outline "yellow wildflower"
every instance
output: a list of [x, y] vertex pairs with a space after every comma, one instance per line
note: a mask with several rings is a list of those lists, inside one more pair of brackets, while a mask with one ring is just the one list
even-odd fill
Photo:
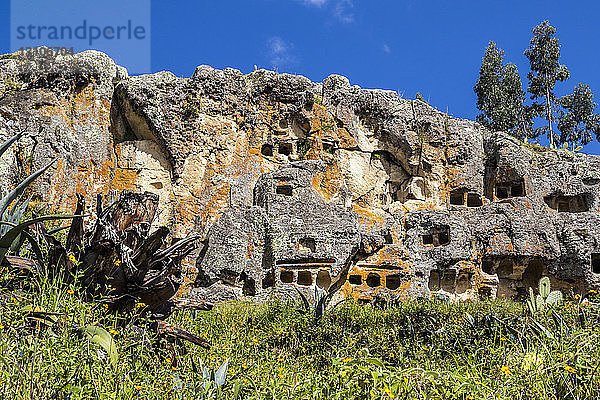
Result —
[[118, 333], [116, 330], [112, 329], [108, 331], [110, 332], [108, 333], [111, 333], [113, 335], [117, 335]]
[[541, 369], [542, 365], [544, 361], [542, 356], [535, 353], [527, 353], [523, 358], [522, 364], [521, 366], [523, 370], [526, 370]]
[[500, 337], [501, 342], [502, 341], [506, 341], [507, 339], [504, 337]]
[[384, 390], [389, 397], [391, 398], [395, 398], [395, 396], [390, 390], [388, 387], [385, 387]]
[[73, 254], [69, 254], [68, 259], [69, 257], [69, 259], [72, 263], [76, 263], [77, 261], [74, 255]]
[[119, 259], [117, 259], [114, 261], [114, 265], [116, 266], [119, 266], [121, 262]]
[[503, 373], [505, 374], [509, 374], [510, 372], [510, 370], [508, 366], [503, 366], [500, 368]]
[[576, 371], [577, 370], [572, 367], [568, 365], [567, 365], [563, 368], [567, 371], [571, 373], [575, 373]]
[[350, 357], [348, 358], [342, 359], [344, 360], [342, 361], [346, 363], [352, 361], [352, 358]]
[[259, 341], [255, 338], [252, 338], [252, 341], [256, 343]]
[[142, 302], [138, 303], [136, 305], [137, 308], [142, 308], [146, 306], [146, 304]]
[[74, 290], [73, 289], [69, 289], [68, 288], [67, 293], [71, 295], [74, 294]]
[[4, 329], [4, 325], [0, 325], [0, 330]]

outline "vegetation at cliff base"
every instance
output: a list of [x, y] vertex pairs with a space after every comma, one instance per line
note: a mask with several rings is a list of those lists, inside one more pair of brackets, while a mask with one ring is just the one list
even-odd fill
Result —
[[[345, 302], [330, 309], [317, 321], [297, 303], [274, 300], [266, 304], [239, 302], [221, 303], [210, 312], [177, 311], [167, 320], [206, 338], [213, 345], [209, 350], [180, 341], [158, 346], [156, 337], [146, 335], [98, 302], [87, 302], [77, 280], [65, 285], [61, 277], [51, 278], [44, 274], [27, 282], [20, 290], [7, 290], [6, 283], [15, 279], [3, 271], [0, 298], [0, 399], [233, 399], [537, 399], [587, 399], [600, 397], [600, 313], [592, 291], [583, 303], [578, 296], [563, 303], [543, 306], [531, 313], [525, 304], [507, 300], [455, 303], [418, 299], [383, 307]], [[97, 340], [82, 333], [82, 327], [101, 327], [113, 339]], [[209, 377], [222, 365], [225, 378], [221, 386]], [[151, 323], [141, 304], [136, 312], [138, 324]]]

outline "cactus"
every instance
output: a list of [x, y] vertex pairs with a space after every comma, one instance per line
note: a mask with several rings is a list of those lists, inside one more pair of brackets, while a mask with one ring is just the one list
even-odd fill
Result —
[[562, 302], [563, 298], [562, 294], [559, 290], [551, 291], [551, 285], [549, 277], [542, 277], [539, 282], [539, 294], [535, 296], [532, 288], [529, 288], [529, 299], [527, 299], [527, 304], [529, 311], [532, 315], [538, 312], [544, 311], [547, 306], [552, 306]]

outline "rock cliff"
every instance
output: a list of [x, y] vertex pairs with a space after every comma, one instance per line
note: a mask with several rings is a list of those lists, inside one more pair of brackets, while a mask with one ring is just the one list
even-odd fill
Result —
[[260, 70], [245, 75], [234, 69], [219, 70], [200, 65], [190, 78], [179, 78], [168, 72], [132, 77], [103, 53], [89, 51], [71, 56], [57, 56], [48, 50], [26, 55], [11, 54], [0, 57], [0, 134], [4, 139], [10, 135], [8, 122], [33, 134], [0, 163], [3, 185], [11, 185], [27, 172], [57, 156], [57, 166], [36, 189], [36, 201], [51, 211], [73, 212], [76, 191], [92, 199], [97, 192], [110, 196], [121, 190], [149, 191], [160, 195], [158, 222], [171, 228], [174, 241], [196, 230], [205, 237], [203, 249], [190, 261], [188, 295], [212, 299], [250, 297], [259, 300], [297, 288], [307, 291], [312, 287], [341, 287], [338, 295], [364, 301], [425, 296], [436, 293], [463, 299], [484, 296], [520, 296], [542, 276], [549, 276], [555, 286], [570, 294], [598, 287], [600, 279], [600, 157], [527, 145], [501, 132], [490, 132], [474, 122], [450, 117], [417, 100], [407, 100], [390, 91], [362, 89], [335, 75], [317, 84], [303, 77]]

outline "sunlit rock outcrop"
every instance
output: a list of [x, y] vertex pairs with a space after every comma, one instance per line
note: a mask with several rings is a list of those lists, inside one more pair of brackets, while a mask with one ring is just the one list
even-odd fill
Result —
[[459, 299], [493, 296], [519, 297], [542, 276], [550, 276], [555, 286], [570, 294], [597, 287], [600, 282], [600, 157], [529, 146], [501, 132], [489, 132], [475, 122], [449, 117], [419, 100], [402, 100], [395, 92], [352, 87], [345, 77], [331, 76], [317, 84], [303, 77], [258, 70], [246, 76], [234, 69], [217, 70], [200, 65], [190, 78], [180, 78], [168, 72], [131, 77], [101, 52], [86, 52], [71, 56], [24, 57], [9, 54], [0, 59], [0, 129], [4, 138], [10, 134], [5, 122], [14, 121], [14, 129], [26, 129], [37, 137], [21, 146], [0, 165], [5, 185], [52, 157], [58, 158], [55, 170], [37, 189], [38, 200], [53, 210], [72, 212], [75, 190], [91, 198], [100, 191], [109, 197], [124, 189], [153, 192], [160, 196], [158, 220], [172, 229], [176, 241], [194, 230], [204, 235], [204, 247], [189, 263], [187, 295], [215, 299], [247, 297], [262, 300], [276, 293], [295, 293], [294, 286], [307, 292], [315, 285], [328, 288], [340, 282], [339, 296], [364, 301], [402, 299], [439, 293]]

